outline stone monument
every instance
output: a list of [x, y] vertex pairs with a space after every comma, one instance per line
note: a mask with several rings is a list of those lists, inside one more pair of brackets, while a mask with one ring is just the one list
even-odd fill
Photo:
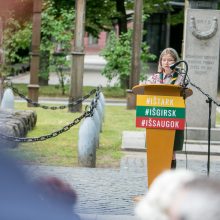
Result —
[[[211, 0], [207, 1], [199, 0], [185, 0], [185, 10], [184, 33], [183, 59], [188, 63], [189, 70], [188, 71], [188, 75], [192, 83], [201, 88], [204, 92], [217, 101], [217, 88], [220, 87], [220, 82], [218, 83], [220, 79], [220, 61], [219, 57], [220, 49], [220, 10], [217, 10], [219, 4], [219, 0]], [[185, 147], [185, 151], [190, 152], [207, 153], [208, 130], [209, 104], [205, 102], [208, 98], [193, 86], [189, 85], [194, 94], [186, 100], [186, 118], [187, 122], [185, 139], [189, 143], [194, 143], [195, 146], [189, 148]], [[135, 131], [124, 131], [122, 139], [122, 150], [144, 150], [145, 142], [138, 143], [137, 141], [141, 138], [145, 141], [145, 137], [139, 137], [144, 135], [144, 132]], [[216, 127], [216, 105], [212, 102], [211, 135], [211, 144], [220, 144], [220, 128]], [[212, 150], [214, 153], [218, 146]]]
[[[183, 58], [188, 64], [188, 74], [190, 81], [215, 100], [217, 100], [218, 77], [219, 67], [220, 29], [220, 10], [189, 9], [186, 10], [186, 16], [184, 32], [184, 47]], [[193, 91], [193, 96], [188, 99], [186, 103], [187, 107], [187, 126], [192, 128], [190, 129], [199, 132], [194, 133], [194, 137], [189, 137], [189, 139], [207, 140], [207, 132], [209, 113], [209, 106], [206, 101], [207, 97], [194, 87], [190, 85], [190, 87]], [[211, 126], [215, 129], [216, 113], [216, 105], [212, 104], [212, 109]]]

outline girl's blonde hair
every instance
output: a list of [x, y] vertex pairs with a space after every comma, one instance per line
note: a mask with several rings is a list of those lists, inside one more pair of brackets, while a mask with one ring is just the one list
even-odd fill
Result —
[[172, 48], [167, 48], [163, 50], [160, 55], [158, 65], [158, 72], [162, 72], [162, 59], [164, 55], [170, 54], [173, 58], [176, 63], [179, 59], [180, 59], [178, 54], [176, 50]]

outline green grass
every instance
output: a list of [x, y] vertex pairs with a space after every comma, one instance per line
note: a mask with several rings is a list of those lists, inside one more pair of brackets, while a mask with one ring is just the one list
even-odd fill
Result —
[[[57, 85], [50, 85], [46, 86], [40, 86], [39, 92], [39, 96], [58, 97], [65, 97], [69, 96], [67, 95], [69, 91], [69, 86], [66, 86], [65, 89], [65, 95], [62, 95], [61, 88]], [[106, 98], [117, 98], [122, 99], [126, 97], [126, 91], [118, 87], [103, 87], [102, 90], [103, 93]], [[28, 93], [28, 89], [27, 84], [13, 84], [13, 88], [14, 86], [22, 94], [27, 96]], [[83, 95], [88, 95], [91, 90], [96, 88], [97, 87], [89, 86], [84, 86], [83, 89]]]
[[[34, 163], [47, 165], [64, 166], [77, 166], [77, 153], [78, 131], [80, 124], [73, 126], [70, 130], [46, 141], [30, 143], [22, 143], [18, 148], [10, 150], [16, 155], [26, 162], [29, 163]], [[119, 167], [120, 159], [123, 154], [120, 148], [122, 139], [122, 132], [125, 130], [137, 130], [135, 126], [135, 110], [127, 110], [126, 107], [120, 106], [105, 106], [105, 120], [102, 127], [103, 131], [100, 135], [100, 146], [97, 150], [97, 167]], [[37, 112], [37, 123], [34, 129], [28, 133], [28, 137], [37, 137], [49, 134], [60, 129], [71, 122], [81, 114], [79, 113], [71, 113], [66, 110], [46, 110], [39, 108], [30, 108]], [[27, 105], [24, 103], [16, 103], [16, 109], [28, 109]]]
[[[27, 143], [22, 143], [18, 148], [10, 150], [15, 154], [20, 157], [28, 163], [34, 163], [47, 165], [64, 166], [77, 166], [77, 153], [78, 131], [80, 124], [73, 127], [68, 131], [59, 135], [59, 136], [41, 142]], [[135, 110], [127, 110], [126, 107], [120, 106], [105, 106], [105, 120], [103, 124], [103, 131], [100, 135], [100, 146], [97, 150], [97, 167], [115, 167], [119, 166], [120, 160], [123, 155], [123, 151], [120, 148], [122, 140], [122, 132], [125, 130], [138, 130], [143, 131], [143, 129], [137, 129], [135, 126]], [[71, 122], [81, 114], [79, 113], [71, 113], [66, 110], [45, 110], [41, 108], [28, 108], [26, 103], [16, 103], [16, 109], [31, 109], [37, 112], [37, 123], [34, 129], [28, 133], [28, 137], [38, 137], [44, 135], [50, 134], [55, 131], [60, 129]], [[106, 98], [124, 98], [124, 91], [119, 88], [103, 88], [103, 92]], [[60, 90], [53, 86], [40, 87], [40, 96], [61, 96]], [[26, 95], [27, 93], [27, 85], [16, 84], [18, 85], [14, 85], [20, 92]], [[94, 87], [83, 87], [84, 95], [89, 93]], [[220, 114], [217, 112], [216, 120], [216, 124], [220, 126]]]
[[220, 125], [220, 113], [217, 113], [216, 116], [216, 125]]

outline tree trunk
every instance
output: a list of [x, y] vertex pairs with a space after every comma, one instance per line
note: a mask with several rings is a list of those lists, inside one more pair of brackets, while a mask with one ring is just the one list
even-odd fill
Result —
[[120, 78], [120, 87], [123, 89], [128, 89], [129, 87], [129, 76], [127, 75], [121, 75]]
[[116, 8], [118, 13], [119, 11], [120, 16], [118, 17], [118, 21], [119, 35], [123, 34], [121, 33], [126, 33], [127, 31], [127, 19], [125, 5], [124, 0], [116, 0]]
[[41, 51], [40, 60], [40, 66], [39, 81], [39, 85], [48, 85], [49, 77], [49, 69], [50, 61], [49, 63], [50, 59], [50, 51], [43, 51], [42, 53]]
[[[125, 1], [123, 0], [116, 0], [116, 7], [117, 11], [119, 14], [118, 21], [119, 35], [121, 35], [123, 33], [127, 33], [128, 29], [127, 28], [127, 18], [125, 6]], [[129, 76], [122, 75], [121, 77], [120, 75], [120, 87], [124, 89], [127, 89], [129, 86]]]

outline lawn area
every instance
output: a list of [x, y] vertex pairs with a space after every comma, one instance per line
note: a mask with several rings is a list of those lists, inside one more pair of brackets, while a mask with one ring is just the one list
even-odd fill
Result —
[[[20, 144], [18, 148], [10, 150], [15, 154], [28, 163], [34, 163], [47, 165], [64, 166], [77, 166], [77, 153], [78, 131], [80, 124], [74, 126], [69, 130], [56, 137], [41, 142], [25, 143]], [[97, 150], [97, 167], [119, 167], [120, 159], [123, 153], [120, 149], [122, 137], [122, 130], [136, 130], [135, 125], [135, 110], [127, 110], [125, 106], [105, 106], [105, 119], [102, 127], [103, 129], [102, 133], [100, 133], [100, 146]], [[34, 129], [28, 133], [28, 137], [37, 137], [49, 134], [72, 122], [75, 118], [79, 117], [80, 113], [71, 113], [66, 110], [68, 109], [60, 110], [45, 110], [41, 108], [30, 108], [37, 112], [37, 123]], [[16, 103], [16, 109], [28, 109], [26, 103]]]
[[220, 126], [220, 113], [217, 112], [216, 117], [216, 125]]
[[[34, 163], [47, 165], [64, 166], [78, 166], [77, 149], [79, 124], [73, 127], [69, 130], [56, 137], [41, 142], [27, 143], [22, 143], [17, 149], [11, 149], [12, 152], [28, 163]], [[100, 135], [100, 146], [97, 150], [97, 167], [118, 167], [123, 153], [120, 148], [122, 141], [122, 132], [125, 130], [136, 130], [143, 131], [143, 129], [137, 129], [135, 126], [135, 110], [127, 110], [125, 106], [109, 106], [105, 105], [105, 120], [102, 127], [103, 131]], [[61, 129], [72, 122], [82, 114], [78, 113], [70, 113], [67, 109], [61, 110], [47, 110], [40, 108], [28, 108], [26, 103], [16, 103], [15, 108], [23, 110], [26, 109], [31, 109], [37, 112], [37, 123], [34, 129], [28, 133], [28, 137], [38, 137], [50, 134], [53, 132]], [[103, 88], [103, 93], [105, 94], [105, 98], [124, 98], [123, 91], [118, 88]], [[51, 91], [55, 92], [57, 88], [53, 87], [41, 89], [41, 96], [49, 96]], [[23, 94], [27, 95], [27, 87], [22, 85], [14, 85]], [[89, 92], [96, 87], [84, 87], [84, 95], [89, 93]], [[220, 113], [217, 113], [216, 120], [216, 124], [220, 126]]]

